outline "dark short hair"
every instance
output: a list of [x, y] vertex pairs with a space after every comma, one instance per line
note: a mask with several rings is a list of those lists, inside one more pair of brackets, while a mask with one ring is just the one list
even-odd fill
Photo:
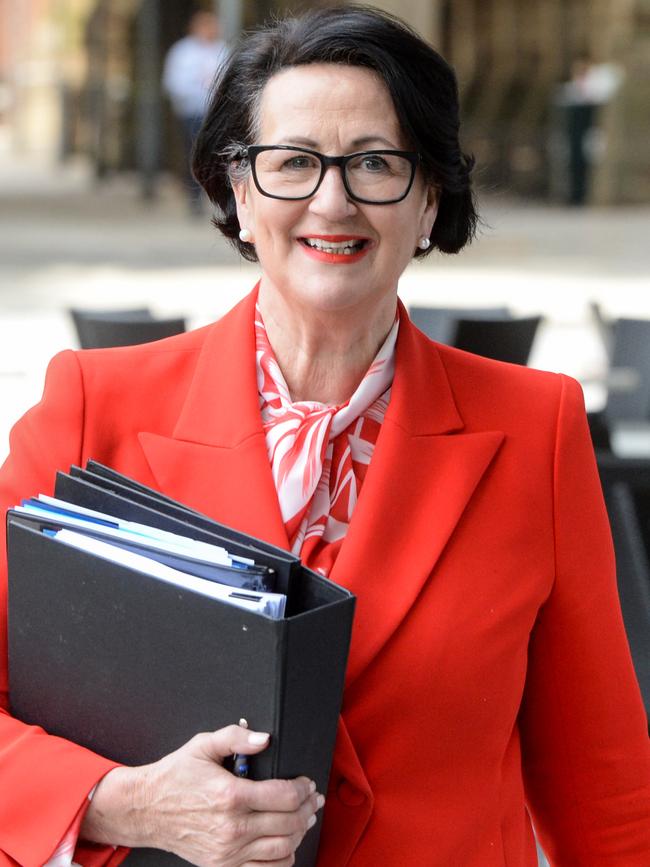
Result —
[[253, 245], [241, 242], [230, 173], [239, 146], [254, 143], [257, 108], [263, 88], [271, 77], [285, 68], [309, 64], [331, 63], [372, 69], [380, 76], [390, 93], [400, 124], [410, 146], [419, 151], [425, 179], [439, 188], [438, 214], [430, 237], [431, 245], [428, 251], [417, 250], [417, 257], [436, 248], [445, 253], [456, 253], [475, 236], [477, 218], [469, 176], [475, 160], [462, 153], [459, 141], [459, 110], [456, 77], [451, 67], [433, 48], [398, 18], [370, 7], [354, 5], [313, 10], [275, 22], [246, 36], [230, 57], [216, 81], [204, 121], [194, 146], [193, 173], [217, 208], [214, 223], [247, 260], [257, 259]]

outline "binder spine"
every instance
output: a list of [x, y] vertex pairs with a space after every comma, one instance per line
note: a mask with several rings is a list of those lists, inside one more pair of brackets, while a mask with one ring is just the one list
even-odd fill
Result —
[[332, 755], [340, 709], [353, 605], [351, 600], [345, 600], [297, 616], [286, 621], [286, 641], [283, 648], [285, 663], [283, 688], [279, 712], [281, 722], [277, 770], [279, 777], [293, 777], [306, 774], [313, 778], [321, 791], [326, 791], [331, 763], [322, 757]]
[[275, 740], [270, 746], [272, 753], [271, 778], [281, 778], [280, 746], [282, 742], [283, 732], [283, 721], [282, 716], [285, 703], [284, 699], [287, 686], [288, 650], [288, 621], [284, 620], [276, 624], [276, 646], [275, 651], [277, 663], [274, 694], [272, 730]]

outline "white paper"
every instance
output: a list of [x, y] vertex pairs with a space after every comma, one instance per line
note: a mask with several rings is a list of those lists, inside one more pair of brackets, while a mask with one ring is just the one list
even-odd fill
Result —
[[145, 556], [131, 552], [106, 542], [69, 530], [64, 529], [57, 532], [54, 537], [57, 541], [70, 545], [107, 560], [118, 563], [142, 573], [174, 585], [215, 599], [219, 599], [235, 606], [279, 619], [284, 616], [286, 598], [283, 594], [256, 592], [241, 589], [189, 575]]

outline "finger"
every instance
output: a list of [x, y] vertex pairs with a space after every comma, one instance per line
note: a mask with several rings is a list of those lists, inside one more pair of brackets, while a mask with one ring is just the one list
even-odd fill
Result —
[[304, 835], [317, 822], [316, 813], [322, 803], [322, 796], [311, 795], [296, 812], [251, 812], [243, 819], [239, 819], [239, 826], [243, 836], [250, 840], [263, 837], [284, 836], [296, 834]]
[[200, 751], [203, 756], [220, 763], [223, 759], [236, 753], [253, 754], [260, 752], [268, 746], [270, 737], [268, 733], [252, 731], [237, 725], [231, 725], [213, 732], [202, 733], [195, 736], [189, 743], [191, 747]]
[[293, 780], [282, 780], [276, 779], [261, 781], [253, 781], [245, 779], [237, 780], [237, 808], [263, 812], [297, 812], [315, 792], [315, 784], [306, 777], [300, 777]]
[[275, 864], [277, 860], [281, 863], [283, 859], [291, 859], [295, 851], [302, 841], [304, 835], [301, 834], [273, 837], [262, 837], [252, 842], [241, 851], [246, 859], [254, 862], [258, 861]]

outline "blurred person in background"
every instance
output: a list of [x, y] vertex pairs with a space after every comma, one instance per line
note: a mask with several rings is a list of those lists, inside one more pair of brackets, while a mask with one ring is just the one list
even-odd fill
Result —
[[163, 86], [171, 101], [173, 111], [179, 123], [182, 135], [184, 162], [184, 177], [188, 192], [190, 213], [197, 216], [201, 213], [202, 190], [192, 177], [190, 170], [190, 161], [193, 142], [203, 120], [209, 90], [217, 72], [228, 56], [227, 45], [220, 39], [220, 24], [216, 15], [208, 11], [198, 11], [189, 20], [188, 35], [173, 44], [166, 55], [163, 73]]
[[604, 134], [600, 126], [600, 108], [610, 100], [621, 84], [623, 74], [616, 65], [607, 63], [595, 63], [587, 54], [576, 56], [572, 64], [570, 79], [559, 87], [557, 102], [565, 109], [565, 131], [568, 149], [568, 186], [567, 203], [576, 206], [586, 205], [589, 198], [592, 167], [605, 147]]

